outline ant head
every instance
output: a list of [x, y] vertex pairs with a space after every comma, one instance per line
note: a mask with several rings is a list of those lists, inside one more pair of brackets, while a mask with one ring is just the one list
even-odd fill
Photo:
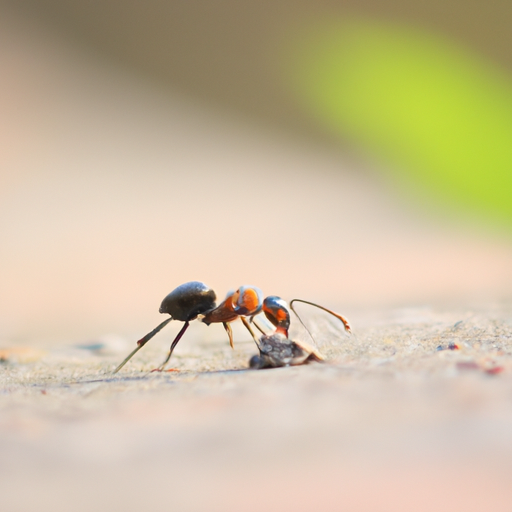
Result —
[[259, 288], [252, 286], [244, 285], [231, 295], [231, 299], [234, 311], [239, 315], [248, 316], [253, 316], [260, 312], [262, 308], [263, 294]]
[[286, 301], [276, 296], [268, 296], [263, 302], [263, 311], [268, 320], [276, 327], [276, 332], [280, 333], [288, 337], [288, 331], [290, 324], [290, 315]]
[[162, 302], [159, 311], [170, 315], [174, 320], [183, 321], [183, 322], [193, 320], [199, 315], [211, 310], [216, 306], [216, 297], [215, 292], [203, 283], [194, 281], [180, 285], [166, 296]]

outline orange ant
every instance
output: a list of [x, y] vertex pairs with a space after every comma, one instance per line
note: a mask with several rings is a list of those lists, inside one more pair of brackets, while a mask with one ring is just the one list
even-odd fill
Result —
[[[137, 346], [121, 363], [114, 371], [115, 374], [153, 337], [173, 319], [185, 323], [173, 341], [166, 359], [155, 371], [162, 371], [170, 359], [175, 348], [193, 320], [197, 319], [208, 325], [212, 323], [222, 323], [228, 335], [231, 347], [233, 347], [233, 337], [230, 323], [240, 318], [258, 346], [261, 355], [252, 357], [250, 364], [251, 368], [262, 368], [302, 364], [314, 360], [320, 361], [324, 359], [318, 351], [305, 343], [288, 340], [288, 330], [290, 322], [290, 316], [285, 302], [278, 297], [272, 296], [264, 299], [261, 290], [252, 286], [243, 286], [233, 292], [228, 293], [227, 297], [220, 305], [216, 306], [216, 293], [204, 283], [193, 281], [181, 285], [167, 295], [162, 302], [159, 311], [171, 316], [137, 342]], [[252, 319], [261, 311], [276, 328], [274, 333], [267, 335]], [[350, 332], [350, 325], [345, 318], [319, 305], [299, 299], [294, 299], [289, 305], [302, 323], [293, 306], [294, 301], [303, 302], [320, 308], [340, 319], [346, 331]], [[251, 322], [263, 334], [258, 338], [251, 326]]]

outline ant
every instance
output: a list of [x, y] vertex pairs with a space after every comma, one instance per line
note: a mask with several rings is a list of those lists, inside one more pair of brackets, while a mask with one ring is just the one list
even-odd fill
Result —
[[[162, 302], [158, 312], [171, 316], [137, 342], [137, 346], [112, 373], [117, 373], [144, 345], [172, 320], [184, 321], [184, 325], [173, 341], [166, 359], [155, 371], [162, 371], [170, 359], [175, 348], [193, 320], [197, 319], [208, 325], [212, 323], [222, 323], [228, 335], [230, 344], [233, 349], [233, 338], [230, 323], [240, 318], [244, 325], [249, 331], [260, 351], [260, 355], [258, 361], [251, 359], [251, 367], [262, 368], [306, 363], [310, 360], [323, 360], [322, 356], [312, 347], [304, 343], [295, 342], [288, 339], [290, 316], [284, 301], [278, 297], [271, 296], [264, 300], [261, 290], [252, 286], [243, 286], [233, 292], [229, 292], [224, 301], [216, 307], [216, 293], [204, 283], [193, 281], [179, 286], [167, 295]], [[254, 320], [254, 316], [263, 311], [268, 320], [277, 328], [269, 337]], [[295, 299], [289, 303], [293, 311], [298, 316], [293, 306], [293, 301], [300, 301], [320, 308], [339, 318], [343, 323], [346, 330], [350, 333], [350, 326], [345, 318], [321, 306], [299, 299]], [[299, 363], [300, 356], [289, 359], [285, 354], [280, 358], [278, 352], [283, 349], [282, 345], [287, 345], [295, 355], [301, 349], [306, 355]], [[262, 333], [259, 339], [251, 327], [250, 322]], [[277, 364], [280, 360], [283, 364]], [[269, 349], [270, 344], [273, 348]]]

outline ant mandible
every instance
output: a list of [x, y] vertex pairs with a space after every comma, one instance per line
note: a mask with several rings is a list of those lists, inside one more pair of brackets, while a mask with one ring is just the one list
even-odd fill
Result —
[[[262, 292], [258, 288], [246, 285], [233, 292], [228, 293], [227, 297], [220, 305], [216, 306], [216, 293], [204, 283], [194, 281], [180, 285], [166, 296], [162, 301], [159, 311], [171, 316], [138, 341], [136, 347], [112, 373], [117, 373], [144, 345], [172, 320], [184, 321], [184, 325], [171, 344], [169, 352], [165, 360], [156, 370], [161, 372], [168, 362], [176, 346], [188, 328], [191, 321], [198, 319], [208, 325], [212, 323], [222, 323], [228, 335], [231, 347], [233, 348], [233, 338], [230, 323], [240, 318], [245, 326], [249, 331], [260, 351], [260, 359], [258, 363], [252, 361], [250, 366], [260, 368], [276, 366], [285, 366], [292, 363], [276, 364], [279, 359], [277, 347], [283, 348], [280, 344], [293, 344], [308, 353], [309, 358], [305, 357], [303, 362], [323, 359], [321, 355], [313, 348], [288, 339], [289, 314], [283, 301], [277, 297], [267, 297], [264, 301]], [[269, 336], [254, 322], [262, 336], [258, 339], [247, 318], [251, 321], [261, 310], [276, 328], [275, 334]], [[289, 304], [296, 315], [292, 304], [295, 300], [319, 307], [340, 319], [349, 333], [351, 328], [345, 318], [323, 307], [313, 303], [299, 299], [295, 299]], [[275, 350], [267, 350], [269, 343], [275, 345]], [[292, 364], [303, 364], [296, 362]], [[288, 319], [286, 324], [286, 315]]]

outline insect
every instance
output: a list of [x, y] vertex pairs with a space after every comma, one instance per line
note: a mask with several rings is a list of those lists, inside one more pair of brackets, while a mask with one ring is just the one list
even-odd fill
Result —
[[[282, 357], [283, 364], [277, 364], [279, 357], [275, 351], [269, 356], [261, 349], [270, 343], [293, 344], [308, 353], [309, 358], [323, 359], [321, 355], [313, 348], [304, 343], [294, 342], [288, 339], [289, 313], [284, 302], [277, 297], [268, 297], [264, 301], [262, 292], [256, 287], [244, 285], [233, 292], [229, 292], [223, 303], [216, 306], [216, 293], [204, 283], [194, 281], [182, 284], [172, 291], [163, 299], [159, 311], [171, 316], [138, 341], [136, 347], [119, 365], [112, 373], [117, 373], [141, 348], [172, 320], [184, 322], [183, 326], [171, 344], [168, 355], [156, 371], [162, 371], [171, 357], [176, 346], [183, 336], [192, 321], [196, 319], [208, 325], [212, 323], [222, 323], [228, 335], [231, 347], [233, 347], [233, 337], [230, 323], [240, 318], [244, 325], [250, 333], [259, 349], [263, 361], [259, 367], [282, 366], [292, 364]], [[263, 329], [253, 320], [254, 316], [263, 311], [272, 324], [276, 327], [276, 331], [271, 336], [266, 335]], [[295, 299], [289, 304], [296, 315], [292, 302], [298, 301], [317, 306], [342, 319], [346, 329], [350, 332], [350, 326], [344, 318], [321, 306], [299, 299]], [[251, 327], [251, 322], [263, 335], [259, 338]], [[282, 315], [287, 315], [288, 321], [282, 319]], [[269, 357], [274, 358], [271, 365]], [[303, 364], [298, 361], [293, 364]], [[292, 361], [297, 361], [298, 356]], [[307, 357], [301, 362], [306, 362]]]
[[251, 318], [262, 310], [263, 294], [258, 288], [250, 286], [243, 286], [233, 292], [228, 293], [227, 297], [220, 305], [216, 306], [216, 293], [204, 283], [195, 281], [182, 284], [168, 294], [162, 302], [158, 312], [171, 316], [138, 341], [136, 347], [112, 373], [117, 373], [141, 348], [172, 320], [184, 322], [183, 326], [171, 344], [169, 352], [165, 360], [156, 370], [160, 371], [164, 369], [170, 358], [176, 346], [188, 328], [191, 321], [198, 319], [208, 325], [212, 323], [222, 323], [228, 335], [231, 347], [233, 347], [233, 338], [230, 323], [240, 318], [253, 337], [257, 342], [257, 337], [246, 318]]
[[[260, 354], [252, 357], [248, 363], [251, 368], [258, 369], [306, 364], [312, 361], [322, 362], [326, 360], [316, 348], [302, 341], [295, 341], [288, 338], [288, 332], [290, 325], [290, 314], [286, 302], [278, 296], [269, 296], [264, 299], [262, 307], [263, 312], [267, 318], [276, 328], [272, 334], [263, 334], [256, 343]], [[302, 302], [320, 308], [341, 320], [347, 333], [351, 331], [348, 321], [342, 316], [320, 305], [300, 299], [295, 299], [290, 302], [291, 308], [308, 333], [313, 337], [293, 307], [293, 302]]]

